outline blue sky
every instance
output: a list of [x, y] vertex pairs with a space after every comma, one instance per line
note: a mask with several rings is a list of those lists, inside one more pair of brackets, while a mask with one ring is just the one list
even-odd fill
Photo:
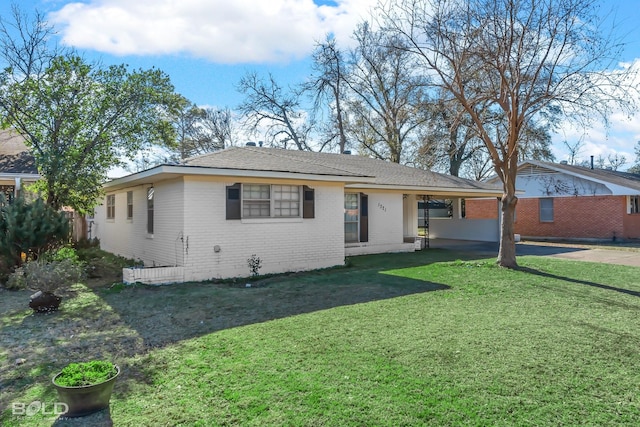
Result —
[[[125, 63], [134, 68], [160, 68], [169, 74], [178, 92], [197, 104], [233, 108], [243, 99], [234, 87], [245, 72], [272, 73], [278, 81], [296, 83], [304, 80], [309, 74], [308, 56], [317, 40], [321, 40], [328, 31], [336, 34], [337, 40], [348, 40], [356, 24], [368, 15], [376, 0], [110, 0], [19, 0], [19, 5], [24, 11], [40, 10], [57, 29], [62, 43], [75, 47], [90, 59], [100, 59], [104, 64]], [[609, 130], [597, 121], [590, 129], [575, 129], [567, 122], [554, 137], [554, 151], [559, 161], [567, 157], [561, 142], [566, 139], [572, 142], [582, 137], [585, 145], [581, 156], [606, 155], [615, 151], [626, 156], [630, 166], [635, 159], [632, 148], [640, 138], [640, 114], [630, 119], [621, 114], [613, 114]], [[615, 30], [627, 43], [621, 62], [640, 64], [640, 0], [610, 0], [602, 2], [602, 8], [616, 24]], [[10, 0], [1, 0], [0, 16], [9, 17]]]

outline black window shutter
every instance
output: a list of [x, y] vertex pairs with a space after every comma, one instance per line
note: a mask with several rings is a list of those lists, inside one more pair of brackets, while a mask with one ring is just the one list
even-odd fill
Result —
[[241, 191], [241, 184], [237, 183], [226, 187], [226, 219], [241, 219], [241, 199], [240, 195]]
[[360, 201], [361, 205], [360, 210], [360, 242], [368, 242], [368, 195], [360, 193]]
[[315, 201], [315, 190], [307, 186], [303, 186], [303, 218], [315, 218], [315, 211], [314, 207]]

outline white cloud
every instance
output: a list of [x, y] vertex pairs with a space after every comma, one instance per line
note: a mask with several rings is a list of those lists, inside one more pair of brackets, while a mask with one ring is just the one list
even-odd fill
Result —
[[315, 41], [323, 39], [326, 33], [334, 33], [339, 40], [348, 38], [355, 27], [376, 3], [376, 0], [337, 0], [324, 5], [318, 5], [310, 0], [91, 0], [83, 3], [77, 2], [69, 3], [58, 11], [50, 14], [49, 20], [59, 28], [64, 43], [82, 49], [91, 49], [104, 53], [119, 55], [151, 55], [184, 54], [216, 62], [229, 64], [284, 61], [303, 57], [309, 54], [313, 48]]

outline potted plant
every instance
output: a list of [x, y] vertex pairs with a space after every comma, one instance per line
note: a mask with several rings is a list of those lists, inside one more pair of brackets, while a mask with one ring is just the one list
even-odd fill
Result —
[[11, 281], [22, 281], [25, 287], [37, 291], [37, 292], [31, 295], [29, 305], [35, 312], [49, 312], [57, 310], [61, 302], [61, 297], [54, 292], [61, 288], [69, 286], [79, 281], [82, 276], [82, 267], [71, 259], [49, 261], [45, 260], [39, 260], [29, 261], [12, 273]]
[[59, 399], [67, 405], [68, 409], [64, 416], [69, 417], [80, 417], [108, 408], [110, 399], [116, 379], [120, 373], [119, 367], [108, 361], [94, 361], [75, 363], [71, 363], [53, 377], [52, 382], [57, 390]]

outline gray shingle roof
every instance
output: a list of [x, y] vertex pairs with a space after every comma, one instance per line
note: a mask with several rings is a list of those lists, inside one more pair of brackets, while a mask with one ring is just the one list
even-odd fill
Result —
[[24, 143], [24, 138], [20, 135], [10, 130], [0, 130], [0, 173], [23, 174], [36, 174], [38, 173], [33, 156], [29, 152]]
[[375, 178], [373, 184], [406, 187], [455, 188], [469, 190], [486, 190], [495, 191], [500, 188], [494, 184], [483, 183], [401, 165], [381, 160], [355, 155], [328, 153], [321, 153], [260, 147], [233, 147], [224, 150], [184, 160], [184, 165], [190, 166], [261, 171], [270, 171], [354, 177], [370, 177]]

